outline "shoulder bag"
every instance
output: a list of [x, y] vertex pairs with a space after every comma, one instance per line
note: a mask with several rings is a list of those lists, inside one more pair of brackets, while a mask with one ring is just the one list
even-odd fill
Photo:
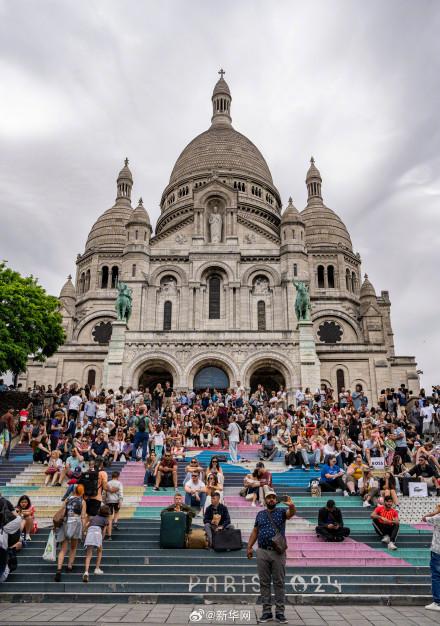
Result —
[[[270, 520], [276, 531], [276, 534], [271, 540], [275, 550], [279, 554], [284, 554], [287, 550], [287, 542], [285, 538], [277, 527], [272, 518], [268, 510], [267, 509], [267, 514]], [[283, 527], [285, 527], [285, 523]]]

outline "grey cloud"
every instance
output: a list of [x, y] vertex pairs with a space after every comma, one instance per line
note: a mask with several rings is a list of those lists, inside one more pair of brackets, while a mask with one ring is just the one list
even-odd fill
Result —
[[210, 125], [210, 95], [222, 64], [232, 91], [233, 126], [254, 141], [265, 157], [285, 205], [290, 194], [300, 211], [306, 204], [305, 176], [312, 153], [323, 177], [324, 202], [343, 218], [377, 292], [388, 288], [393, 305], [392, 317], [398, 353], [415, 354], [427, 385], [438, 381], [433, 347], [440, 345], [436, 321], [440, 218], [438, 203], [440, 79], [440, 11], [437, 1], [299, 2], [224, 1], [220, 4], [200, 1], [108, 1], [0, 2], [0, 69], [7, 80], [0, 106], [2, 192], [0, 243], [2, 257], [24, 274], [34, 273], [48, 290], [57, 295], [68, 273], [74, 273], [76, 254], [83, 250], [90, 228], [99, 215], [114, 203], [117, 173], [128, 155], [134, 178], [134, 201], [142, 195], [153, 223], [158, 219], [160, 198], [179, 153], [191, 139]]

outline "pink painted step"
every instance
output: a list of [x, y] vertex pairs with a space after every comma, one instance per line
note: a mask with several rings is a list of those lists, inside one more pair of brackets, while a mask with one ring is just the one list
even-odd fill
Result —
[[412, 527], [414, 528], [426, 530], [433, 532], [433, 526], [430, 526], [426, 523], [422, 521], [415, 524], [411, 524]]
[[[347, 558], [343, 557], [343, 564], [351, 567], [355, 566], [374, 567], [376, 570], [378, 566], [394, 566], [411, 567], [411, 564], [402, 559], [386, 556], [383, 558], [378, 557], [370, 558]], [[291, 558], [287, 557], [287, 565], [300, 567], [307, 566], [328, 566], [333, 563], [327, 558]]]

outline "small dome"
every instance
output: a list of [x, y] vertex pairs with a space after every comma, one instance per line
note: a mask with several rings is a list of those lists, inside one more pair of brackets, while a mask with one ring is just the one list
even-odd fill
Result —
[[129, 219], [126, 224], [126, 228], [127, 227], [132, 224], [146, 225], [150, 226], [150, 220], [148, 214], [146, 210], [143, 206], [143, 201], [140, 197], [138, 205], [131, 215]]
[[122, 203], [117, 204], [106, 211], [100, 216], [91, 229], [86, 244], [85, 251], [95, 248], [108, 249], [123, 249], [126, 241], [125, 223], [131, 218], [133, 211], [130, 205]]
[[127, 180], [133, 183], [133, 179], [131, 171], [128, 166], [129, 161], [126, 157], [124, 166], [121, 170], [118, 176], [118, 183], [120, 179], [125, 180]]
[[367, 274], [365, 274], [364, 279], [364, 281], [361, 287], [360, 293], [360, 297], [361, 299], [366, 298], [370, 299], [372, 298], [376, 298], [376, 293], [374, 288], [372, 284], [369, 280]]
[[223, 75], [216, 84], [213, 91], [213, 96], [211, 97], [214, 97], [219, 94], [226, 94], [231, 97], [231, 95], [229, 87], [225, 80], [223, 79]]
[[76, 293], [75, 288], [72, 282], [72, 277], [73, 276], [69, 275], [67, 280], [63, 287], [62, 288], [60, 294], [59, 299], [62, 300], [66, 298], [71, 298], [76, 299]]
[[314, 202], [305, 208], [300, 214], [305, 226], [305, 236], [307, 248], [329, 246], [336, 247], [340, 244], [351, 251], [353, 251], [351, 239], [346, 227], [339, 216], [321, 202], [317, 203]]
[[298, 223], [303, 224], [303, 220], [302, 220], [299, 212], [293, 204], [291, 196], [289, 199], [289, 203], [282, 215], [281, 220], [281, 224], [290, 223]]

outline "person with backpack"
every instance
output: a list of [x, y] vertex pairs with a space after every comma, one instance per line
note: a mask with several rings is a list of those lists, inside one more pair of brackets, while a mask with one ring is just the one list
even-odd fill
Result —
[[83, 498], [84, 494], [84, 487], [80, 484], [75, 484], [74, 493], [67, 498], [65, 506], [65, 516], [57, 536], [57, 543], [62, 545], [58, 557], [57, 570], [55, 576], [55, 582], [61, 582], [62, 567], [70, 542], [70, 549], [68, 561], [67, 572], [71, 574], [74, 570], [73, 564], [75, 559], [78, 542], [82, 538], [86, 515], [86, 503]]
[[136, 455], [138, 447], [142, 444], [142, 462], [145, 463], [147, 454], [147, 450], [149, 437], [149, 428], [151, 424], [151, 419], [142, 412], [144, 411], [139, 411], [139, 416], [134, 419], [134, 425], [136, 429], [134, 440], [132, 456], [132, 461], [136, 461]]
[[98, 514], [98, 511], [102, 504], [102, 495], [103, 491], [112, 493], [118, 491], [117, 487], [112, 488], [108, 486], [108, 479], [107, 474], [103, 469], [104, 462], [102, 457], [98, 457], [93, 461], [92, 459], [90, 462], [89, 470], [84, 471], [81, 475], [77, 483], [83, 485], [84, 489], [84, 499], [86, 503], [87, 522], [92, 517]]

